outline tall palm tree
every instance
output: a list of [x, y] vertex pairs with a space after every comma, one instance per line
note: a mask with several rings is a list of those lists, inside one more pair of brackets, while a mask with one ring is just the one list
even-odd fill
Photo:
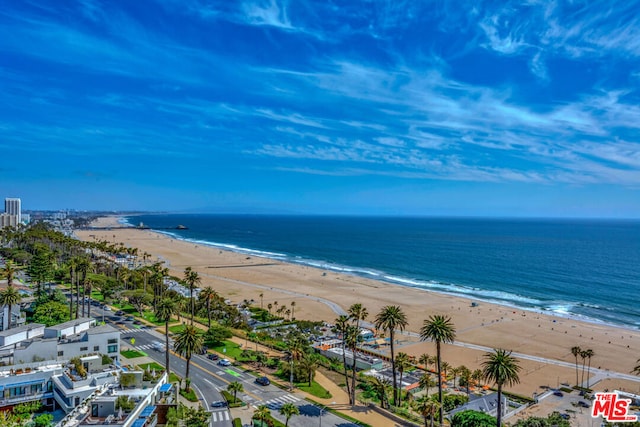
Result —
[[486, 380], [495, 383], [497, 386], [498, 399], [497, 408], [497, 427], [501, 427], [502, 417], [502, 389], [504, 385], [511, 386], [520, 382], [518, 373], [521, 369], [518, 360], [510, 354], [513, 352], [502, 349], [494, 349], [494, 353], [485, 353], [485, 361], [482, 363], [483, 375]]
[[238, 402], [237, 401], [237, 393], [239, 392], [243, 392], [244, 390], [243, 384], [237, 381], [235, 381], [228, 384], [227, 389], [230, 393], [233, 393], [234, 403]]
[[261, 305], [260, 307], [262, 311], [263, 308], [263, 301], [264, 293], [262, 292], [260, 292], [259, 297], [260, 297]]
[[294, 313], [296, 304], [295, 301], [291, 301], [291, 315], [290, 319], [293, 320], [294, 318]]
[[343, 372], [344, 370], [345, 382], [348, 396], [351, 404], [352, 403], [351, 399], [350, 384], [347, 370], [346, 351], [350, 325], [349, 322], [349, 317], [345, 315], [340, 315], [336, 320], [333, 328], [333, 332], [341, 336], [342, 338]]
[[205, 287], [200, 294], [200, 298], [204, 299], [206, 304], [206, 308], [208, 323], [208, 328], [211, 328], [211, 301], [215, 299], [218, 296], [215, 290], [210, 287]]
[[586, 349], [588, 350], [585, 350], [585, 357], [586, 357], [588, 361], [587, 374], [587, 386], [585, 387], [589, 388], [590, 376], [590, 370], [591, 358], [595, 355], [594, 350], [590, 349]]
[[307, 378], [309, 387], [311, 387], [312, 383], [314, 377], [319, 364], [317, 357], [315, 353], [305, 353], [299, 361], [299, 365], [307, 374]]
[[387, 397], [386, 392], [390, 386], [389, 382], [386, 378], [374, 376], [368, 376], [367, 378], [380, 402], [380, 406], [383, 410], [385, 407], [385, 402], [387, 401]]
[[176, 302], [170, 298], [166, 297], [161, 299], [155, 307], [155, 317], [160, 321], [165, 322], [165, 368], [168, 376], [170, 373], [170, 362], [169, 339], [169, 322], [178, 309]]
[[288, 423], [290, 418], [295, 415], [300, 415], [300, 411], [298, 407], [292, 403], [286, 403], [282, 405], [278, 412], [286, 418], [285, 427], [288, 427]]
[[430, 420], [430, 426], [433, 427], [434, 425], [434, 417], [438, 412], [440, 408], [439, 403], [434, 401], [426, 396], [423, 396], [415, 401], [413, 406], [416, 411], [424, 418], [424, 423], [425, 427], [428, 425], [428, 420]]
[[581, 350], [580, 354], [579, 354], [582, 360], [581, 378], [581, 382], [580, 386], [582, 386], [583, 383], [584, 385], [584, 376], [586, 363], [587, 355], [587, 350]]
[[[442, 379], [441, 347], [442, 343], [453, 343], [456, 335], [455, 328], [450, 317], [446, 317], [442, 315], [431, 315], [429, 319], [425, 320], [420, 332], [420, 337], [422, 341], [429, 340], [436, 342], [438, 383], [438, 401], [442, 409], [443, 406]], [[444, 411], [441, 409], [439, 416], [439, 422], [441, 426], [444, 421]]]
[[7, 284], [8, 286], [12, 286], [15, 275], [18, 270], [16, 266], [13, 262], [12, 260], [7, 259], [3, 268], [2, 269], [1, 276], [7, 280]]
[[17, 289], [13, 286], [7, 286], [6, 290], [0, 291], [0, 306], [8, 306], [8, 315], [7, 330], [11, 328], [11, 320], [12, 306], [19, 303], [22, 298], [20, 294]]
[[470, 384], [472, 377], [472, 373], [470, 369], [463, 365], [459, 366], [461, 367], [458, 367], [460, 379], [459, 384], [461, 385], [463, 381], [466, 387], [467, 397], [471, 396], [470, 395]]
[[575, 346], [571, 348], [571, 353], [575, 358], [576, 379], [576, 386], [580, 385], [579, 384], [578, 371], [579, 373], [578, 366], [578, 357], [582, 351], [580, 347], [579, 346]]
[[397, 384], [394, 347], [395, 335], [395, 330], [397, 329], [401, 331], [409, 324], [405, 312], [398, 306], [393, 306], [389, 305], [382, 308], [375, 318], [375, 327], [386, 331], [389, 333], [390, 343], [390, 348], [393, 383], [393, 390], [394, 406], [398, 406], [398, 401]]
[[204, 340], [203, 335], [194, 325], [186, 325], [183, 330], [178, 333], [175, 340], [175, 351], [186, 359], [185, 391], [189, 391], [190, 388], [189, 383], [190, 363], [193, 353], [197, 353], [202, 349]]
[[191, 317], [191, 325], [193, 325], [194, 319], [194, 306], [193, 291], [201, 282], [199, 274], [195, 271], [190, 266], [185, 269], [184, 274], [184, 280], [188, 287], [190, 292]]
[[399, 378], [399, 400], [402, 401], [402, 384], [403, 374], [407, 368], [411, 366], [410, 360], [408, 354], [400, 351], [396, 357], [396, 367], [400, 375]]
[[352, 366], [351, 391], [353, 396], [351, 400], [355, 403], [356, 399], [355, 395], [356, 393], [356, 376], [357, 371], [356, 366], [357, 358], [356, 360], [357, 345], [360, 338], [360, 322], [364, 320], [368, 317], [368, 310], [359, 303], [351, 305], [348, 311], [350, 317], [355, 324], [356, 337], [354, 349], [353, 347], [352, 351], [353, 355]]

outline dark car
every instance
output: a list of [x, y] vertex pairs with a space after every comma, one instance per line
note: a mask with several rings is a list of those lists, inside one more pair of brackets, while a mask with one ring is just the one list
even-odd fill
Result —
[[212, 353], [207, 355], [208, 359], [213, 360], [218, 360], [219, 358], [219, 356], [215, 354]]
[[132, 316], [128, 316], [124, 319], [127, 321], [133, 321], [136, 319]]
[[562, 391], [557, 390], [553, 392], [553, 395], [560, 397], [563, 397], [563, 395]]
[[270, 384], [270, 380], [267, 377], [263, 376], [264, 377], [260, 377], [256, 378], [255, 382], [260, 385], [262, 386], [266, 386]]
[[570, 415], [566, 413], [561, 413], [560, 415], [563, 419], [568, 420], [570, 419]]
[[590, 406], [590, 404], [584, 401], [580, 401], [579, 400], [578, 405], [585, 408], [589, 408]]
[[123, 316], [127, 313], [123, 312], [125, 311], [119, 310], [114, 313], [118, 316]]
[[215, 401], [211, 403], [211, 407], [216, 408], [222, 408], [227, 406], [227, 402], [223, 401]]

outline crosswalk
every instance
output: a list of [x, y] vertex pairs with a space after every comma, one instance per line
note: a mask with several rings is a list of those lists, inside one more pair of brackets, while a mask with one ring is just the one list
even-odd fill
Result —
[[215, 411], [211, 412], [211, 419], [212, 423], [221, 423], [230, 421], [229, 411], [227, 410], [222, 410], [220, 411]]
[[[152, 344], [148, 344], [144, 345], [136, 346], [134, 348], [137, 350], [149, 350], [154, 348], [154, 345]], [[164, 347], [161, 349], [164, 350]]]
[[265, 405], [271, 410], [278, 410], [286, 403], [297, 403], [301, 399], [293, 395], [284, 395], [282, 396], [265, 401], [260, 402], [256, 402], [252, 405], [256, 410], [260, 406]]
[[146, 326], [138, 328], [121, 329], [121, 334], [138, 333], [143, 332], [147, 332], [145, 331], [149, 330], [153, 328]]

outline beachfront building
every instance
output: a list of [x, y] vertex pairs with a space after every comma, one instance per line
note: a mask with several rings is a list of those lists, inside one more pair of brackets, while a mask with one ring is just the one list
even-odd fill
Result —
[[350, 350], [342, 348], [342, 340], [335, 339], [326, 341], [314, 346], [315, 350], [326, 357], [338, 360], [343, 362], [343, 353], [348, 366], [352, 366], [354, 358], [356, 359], [356, 369], [361, 370], [367, 370], [374, 369], [379, 370], [383, 368], [383, 360], [364, 354], [357, 352], [355, 354]]
[[[447, 414], [449, 418], [459, 412], [467, 410], [471, 410], [485, 413], [496, 418], [497, 414], [498, 393], [493, 393], [480, 396], [471, 395], [469, 402], [454, 409]], [[502, 395], [502, 401], [503, 419], [507, 417], [511, 408], [509, 404], [509, 401], [505, 395]], [[518, 405], [513, 405], [514, 407], [518, 407]]]
[[25, 324], [26, 320], [26, 315], [22, 312], [22, 308], [21, 304], [15, 304], [11, 306], [11, 312], [9, 312], [9, 308], [7, 305], [0, 307], [0, 330], [5, 331], [10, 328], [15, 328]]

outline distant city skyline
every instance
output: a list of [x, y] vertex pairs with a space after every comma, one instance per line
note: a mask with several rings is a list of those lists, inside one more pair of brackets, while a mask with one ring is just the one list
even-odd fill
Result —
[[640, 1], [595, 3], [488, 1], [385, 1], [254, 0], [236, 1], [165, 0], [115, 1], [85, 0], [61, 1], [9, 2], [0, 13], [0, 147], [4, 160], [0, 166], [0, 194], [22, 198], [22, 210], [98, 210], [377, 215], [640, 218]]

